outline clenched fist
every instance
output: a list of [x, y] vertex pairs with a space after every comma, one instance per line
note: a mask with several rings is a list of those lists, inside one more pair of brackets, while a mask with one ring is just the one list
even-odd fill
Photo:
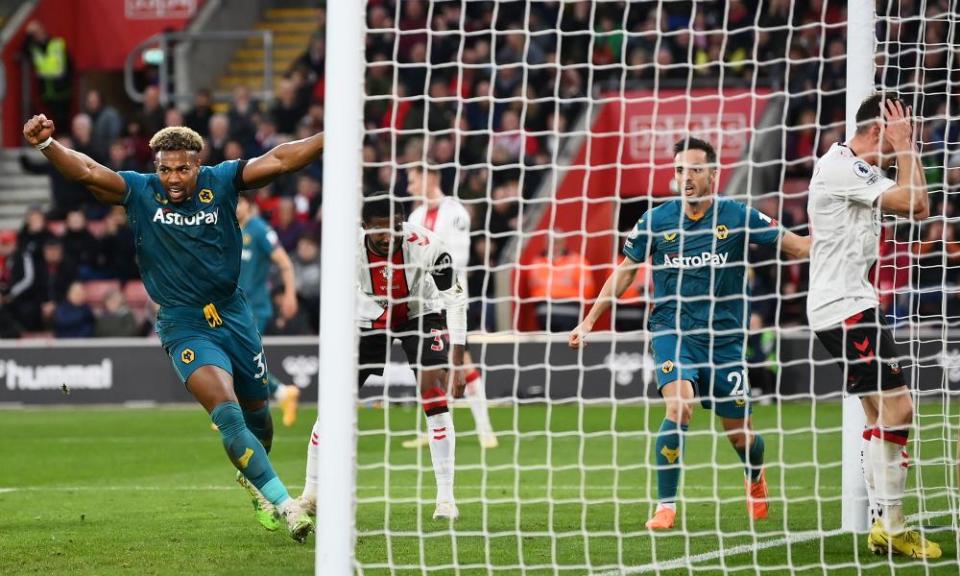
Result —
[[26, 122], [23, 128], [23, 133], [25, 138], [31, 145], [35, 146], [42, 143], [52, 136], [55, 129], [54, 122], [42, 114], [34, 116]]
[[593, 328], [593, 323], [584, 318], [584, 321], [573, 330], [570, 333], [568, 337], [568, 344], [570, 348], [576, 349], [585, 347], [587, 343], [586, 338]]

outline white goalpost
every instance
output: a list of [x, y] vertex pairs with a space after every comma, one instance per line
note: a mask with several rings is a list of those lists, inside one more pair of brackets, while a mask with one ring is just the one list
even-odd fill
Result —
[[[316, 575], [473, 574], [817, 574], [885, 572], [908, 567], [924, 574], [960, 574], [957, 477], [960, 359], [960, 0], [653, 2], [592, 1], [340, 0], [327, 3], [319, 419], [321, 430], [316, 555]], [[640, 218], [677, 198], [673, 143], [691, 134], [716, 148], [719, 195], [745, 204], [801, 236], [811, 234], [806, 206], [813, 166], [832, 144], [853, 137], [860, 103], [877, 90], [897, 91], [912, 108], [933, 211], [924, 223], [884, 216], [875, 284], [917, 408], [908, 443], [909, 473], [903, 508], [909, 524], [943, 547], [942, 559], [923, 561], [872, 555], [867, 549], [868, 505], [860, 459], [865, 417], [858, 397], [844, 397], [845, 377], [810, 329], [806, 313], [810, 260], [793, 261], [775, 247], [749, 242], [751, 226], [706, 229], [712, 248], [687, 255], [682, 207], [676, 231], [649, 232], [668, 257], [642, 264], [637, 279], [597, 324], [587, 347], [573, 351], [566, 341], [622, 255]], [[444, 198], [454, 198], [468, 216], [452, 220], [471, 237], [461, 256], [468, 308], [471, 397], [449, 401], [452, 426], [439, 432], [429, 420], [439, 400], [417, 388], [429, 347], [448, 347], [438, 328], [418, 351], [388, 335], [387, 364], [357, 392], [357, 268], [389, 318], [423, 295], [393, 291], [408, 263], [389, 254], [374, 267], [370, 246], [356, 247], [362, 201], [385, 193], [408, 213], [422, 204], [423, 227], [433, 231], [443, 217], [439, 200], [417, 195], [409, 173], [435, 178]], [[670, 426], [657, 382], [678, 367], [655, 359], [651, 346], [652, 277], [667, 268], [687, 270], [728, 267], [718, 242], [744, 230], [742, 298], [749, 302], [742, 368], [699, 388], [703, 399], [750, 406], [753, 432], [764, 438], [763, 468], [769, 492], [769, 518], [753, 519], [751, 449], [731, 448], [729, 421], [695, 399], [690, 427]], [[431, 440], [456, 433], [453, 486], [459, 518], [433, 517], [440, 504], [440, 462]], [[652, 531], [645, 525], [673, 488], [676, 519], [673, 529]], [[711, 355], [720, 297], [685, 294], [676, 280], [677, 302], [709, 301]], [[672, 489], [663, 459], [682, 470]], [[672, 428], [683, 441], [674, 448], [663, 443]], [[700, 377], [724, 364], [710, 356]], [[735, 384], [733, 392], [718, 392], [721, 381]], [[486, 410], [493, 433], [481, 424]]]
[[357, 265], [356, 234], [360, 211], [362, 130], [363, 126], [363, 74], [364, 2], [331, 2], [328, 6], [326, 77], [337, 79], [337, 89], [326, 91], [325, 108], [336, 113], [325, 115], [324, 175], [324, 210], [338, 217], [325, 219], [322, 233], [321, 324], [320, 328], [318, 418], [320, 425], [318, 504], [315, 574], [348, 576], [354, 572], [356, 456], [356, 327], [354, 316], [356, 293], [354, 271]]
[[[856, 131], [856, 114], [859, 104], [874, 91], [874, 62], [876, 51], [875, 24], [875, 2], [871, 0], [851, 0], [848, 5], [847, 36], [848, 64], [846, 74], [847, 93], [845, 134], [847, 139], [852, 138]], [[865, 533], [869, 528], [867, 494], [860, 460], [862, 433], [867, 422], [859, 398], [851, 396], [843, 400], [842, 446], [842, 529], [856, 533]]]

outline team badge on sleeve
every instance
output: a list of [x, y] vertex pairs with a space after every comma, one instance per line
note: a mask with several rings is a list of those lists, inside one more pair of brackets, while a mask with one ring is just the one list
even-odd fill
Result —
[[201, 202], [208, 204], [214, 200], [214, 194], [212, 190], [205, 188], [199, 192], [198, 196]]
[[674, 363], [672, 361], [668, 360], [663, 363], [661, 369], [664, 374], [667, 374], [673, 371], [674, 367]]
[[184, 364], [190, 364], [195, 358], [195, 353], [189, 348], [187, 348], [182, 351], [180, 356], [181, 360]]
[[868, 185], [872, 185], [877, 181], [879, 177], [870, 167], [867, 163], [862, 160], [856, 160], [853, 164], [853, 169], [856, 176], [866, 181]]
[[853, 164], [854, 171], [857, 176], [865, 179], [870, 176], [872, 172], [869, 167], [864, 161], [860, 160], [856, 160]]

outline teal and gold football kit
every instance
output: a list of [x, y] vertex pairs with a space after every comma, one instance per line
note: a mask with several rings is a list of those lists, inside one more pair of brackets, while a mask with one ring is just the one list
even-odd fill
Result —
[[270, 284], [269, 280], [273, 253], [279, 245], [277, 234], [260, 216], [252, 216], [242, 229], [242, 246], [239, 284], [247, 299], [256, 320], [258, 330], [263, 333], [274, 312], [271, 300]]
[[196, 369], [207, 364], [219, 367], [232, 374], [237, 397], [249, 399], [267, 399], [266, 375], [267, 369], [260, 338], [251, 309], [238, 285], [242, 245], [242, 237], [236, 216], [237, 193], [242, 181], [243, 161], [228, 161], [212, 167], [200, 167], [194, 194], [180, 204], [169, 202], [157, 174], [120, 172], [128, 188], [123, 200], [135, 239], [137, 257], [147, 292], [158, 305], [157, 332], [182, 382], [186, 382]]
[[668, 201], [645, 214], [630, 233], [623, 250], [625, 256], [635, 262], [649, 261], [653, 269], [654, 307], [648, 321], [657, 368], [658, 388], [677, 380], [691, 380], [705, 408], [713, 408], [720, 417], [741, 418], [749, 412], [748, 393], [743, 347], [749, 314], [749, 288], [746, 282], [745, 258], [748, 244], [775, 244], [783, 231], [775, 220], [739, 202], [718, 198], [701, 219], [693, 221], [685, 214], [681, 200]]
[[[741, 420], [750, 414], [749, 391], [744, 352], [744, 344], [749, 317], [749, 288], [746, 281], [746, 252], [749, 243], [772, 244], [778, 241], [783, 231], [776, 221], [739, 202], [717, 198], [700, 219], [693, 220], [685, 213], [682, 200], [670, 201], [648, 212], [639, 220], [626, 241], [623, 254], [634, 262], [649, 260], [653, 270], [654, 306], [648, 321], [659, 389], [678, 380], [690, 381], [703, 406], [723, 418]], [[688, 424], [664, 418], [656, 440], [654, 458], [657, 472], [658, 496], [661, 505], [672, 506], [677, 496], [683, 448], [682, 439]], [[754, 490], [763, 486], [762, 471], [764, 444], [762, 436], [754, 433], [750, 446], [733, 444]], [[647, 526], [658, 527], [656, 515]]]
[[157, 174], [120, 173], [127, 187], [122, 201], [133, 233], [141, 274], [149, 296], [159, 305], [156, 330], [180, 380], [185, 384], [201, 366], [217, 366], [232, 375], [234, 390], [239, 401], [226, 400], [211, 408], [210, 416], [221, 435], [226, 452], [237, 469], [237, 481], [249, 492], [259, 522], [272, 531], [281, 525], [278, 514], [287, 519], [288, 534], [302, 543], [313, 526], [276, 474], [268, 457], [272, 443], [273, 426], [268, 404], [264, 403], [257, 408], [241, 408], [242, 402], [268, 399], [266, 360], [253, 314], [239, 285], [242, 238], [236, 215], [238, 191], [243, 188], [244, 161], [228, 161], [212, 167], [200, 166], [193, 195], [178, 204], [170, 202]]

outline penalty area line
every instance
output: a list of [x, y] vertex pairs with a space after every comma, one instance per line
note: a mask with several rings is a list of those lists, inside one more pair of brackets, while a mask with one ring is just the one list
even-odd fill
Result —
[[[676, 559], [617, 570], [594, 573], [594, 576], [623, 576], [660, 572], [685, 568], [693, 568], [693, 565], [721, 558], [725, 558], [752, 552], [806, 542], [818, 539], [827, 539], [850, 532], [842, 529], [835, 529], [826, 531], [807, 531], [795, 533], [779, 538], [747, 544], [743, 544], [720, 550], [677, 558]], [[910, 515], [907, 522], [912, 522], [952, 515], [953, 511], [941, 511]]]

